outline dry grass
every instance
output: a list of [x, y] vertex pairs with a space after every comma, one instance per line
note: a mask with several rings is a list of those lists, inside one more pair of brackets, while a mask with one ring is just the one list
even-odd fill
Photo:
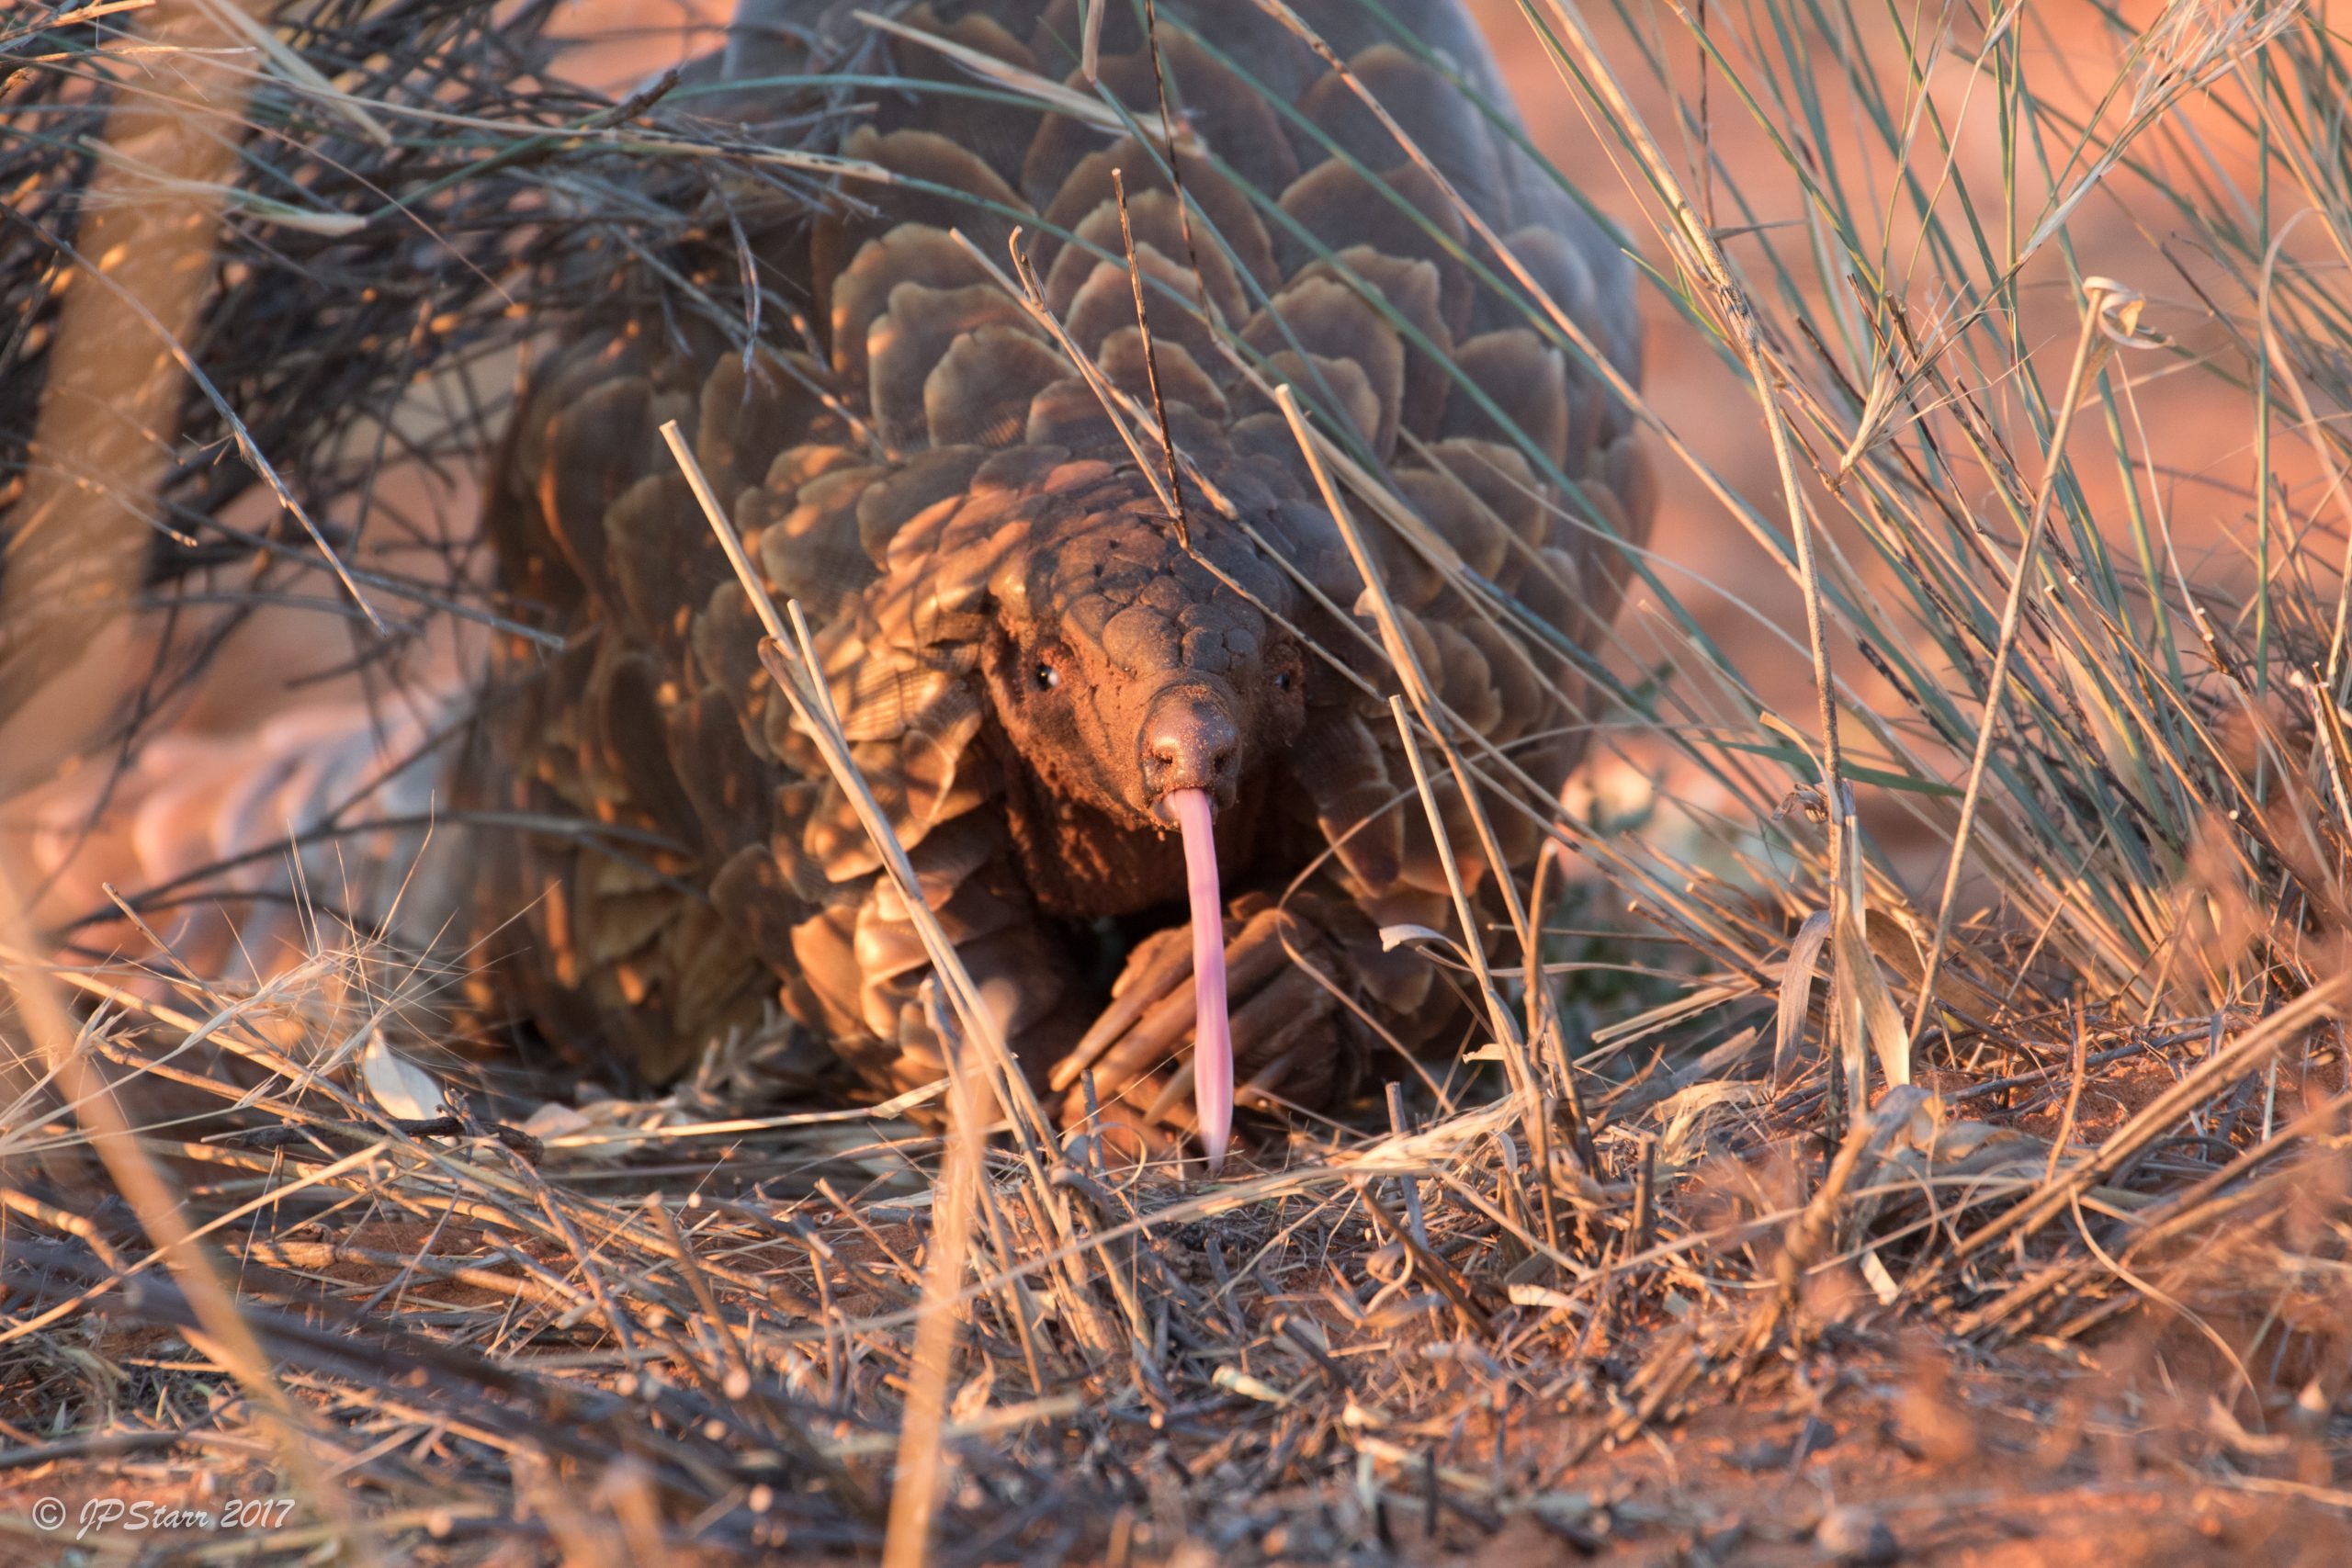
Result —
[[[939, 1003], [1009, 1131], [941, 1145], [876, 1111], [547, 1101], [550, 1086], [504, 1077], [433, 1115], [397, 1115], [382, 1044], [428, 1030], [440, 972], [321, 919], [310, 962], [255, 990], [147, 961], [47, 965], [23, 936], [7, 952], [20, 1069], [1, 1129], [0, 1461], [8, 1554], [492, 1561], [1283, 1561], [1625, 1554], [1625, 1561], [1868, 1561], [1885, 1541], [1917, 1561], [2342, 1561], [2352, 1499], [2352, 1336], [2346, 1331], [2352, 815], [2343, 517], [2352, 334], [2337, 298], [2352, 223], [2341, 111], [2352, 55], [2322, 6], [2173, 3], [2143, 35], [2114, 26], [2106, 89], [2058, 91], [2031, 14], [1865, 16], [1823, 0], [1658, 10], [1606, 59], [1573, 10], [1529, 0], [1521, 46], [1546, 51], [1641, 200], [1652, 281], [1747, 385], [1779, 482], [1751, 497], [1704, 468], [1681, 431], [1704, 411], [1643, 407], [1660, 459], [1683, 465], [1798, 586], [1819, 708], [1803, 724], [1776, 714], [1674, 595], [1672, 562], [1641, 558], [1628, 646], [1591, 666], [1607, 743], [1695, 779], [1629, 827], [1575, 817], [1458, 736], [1405, 656], [1386, 696], [1430, 771], [1496, 781], [1558, 828], [1558, 867], [1490, 912], [1521, 935], [1456, 955], [1501, 1072], [1458, 1070], [1271, 1145], [1238, 1173], [1118, 1168], [1041, 1117], [949, 974]], [[401, 382], [512, 344], [514, 288], [549, 315], [580, 299], [583, 236], [647, 258], [623, 283], [655, 290], [699, 170], [722, 162], [792, 188], [789, 154], [726, 146], [673, 103], [614, 106], [556, 81], [526, 6], [509, 32], [446, 0], [345, 0], [279, 23], [302, 68], [257, 69], [222, 277], [188, 351], [221, 394], [187, 399], [192, 436], [243, 434], [313, 514], [319, 534], [232, 532], [221, 508], [260, 465], [185, 462], [155, 498], [195, 545], [163, 545], [143, 592], [273, 592], [354, 546], [384, 453], [345, 440], [356, 412], [420, 460], [458, 460], [488, 414], [394, 418]], [[1, 28], [0, 192], [8, 194], [0, 439], [23, 462], [64, 265], [52, 244], [91, 166], [96, 83], [125, 71], [77, 31]], [[2188, 574], [2134, 390], [2156, 374], [2198, 377], [2252, 438], [2243, 592]], [[2178, 302], [2073, 273], [2069, 224], [2126, 176], [2173, 195], [2193, 259]], [[293, 1500], [279, 1528], [62, 1535], [32, 1519], [33, 1499], [146, 1498], [213, 1510], [262, 1494]], [[1360, 456], [1319, 434], [1309, 399], [1295, 428], [1350, 529], [1407, 523]], [[379, 614], [491, 615], [454, 530], [443, 578], [352, 581]], [[1745, 211], [1711, 151], [1732, 135], [1768, 141], [1805, 201], [1794, 213]], [[1984, 95], [2005, 140], [1996, 188], [1962, 175], [1953, 94]], [[820, 736], [829, 706], [782, 612], [769, 667]], [[2026, 340], [2021, 290], [2056, 278], [2079, 309], [2055, 346]], [[1678, 96], [1679, 124], [1645, 127], [1617, 73], [1651, 70]], [[2120, 471], [2123, 513], [2095, 516], [2080, 471]], [[1925, 873], [1879, 845], [1899, 825], [1940, 846]], [[2255, 148], [2261, 189], [2233, 183], [2225, 140]], [[1577, 353], [1566, 317], [1528, 298], [1530, 322]], [[1121, 405], [1139, 454], [1158, 451], [1152, 410]], [[421, 231], [472, 264], [410, 265]]]

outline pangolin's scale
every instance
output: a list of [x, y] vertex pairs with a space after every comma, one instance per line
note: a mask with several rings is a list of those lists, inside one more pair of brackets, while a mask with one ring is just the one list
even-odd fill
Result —
[[[804, 605], [854, 751], [972, 974], [1042, 1082], [1117, 993], [1084, 1047], [1102, 1091], [1133, 1120], [1184, 1120], [1176, 1060], [1186, 1036], [1181, 853], [1150, 816], [1136, 744], [1152, 694], [1175, 680], [1228, 694], [1241, 738], [1219, 823], [1243, 1082], [1309, 1104], [1343, 1083], [1353, 1045], [1426, 1039], [1457, 1004], [1421, 961], [1381, 951], [1379, 927], [1451, 924], [1443, 876], [1386, 708], [1324, 657], [1335, 653], [1377, 693], [1396, 690], [1359, 602], [1363, 587], [1280, 417], [1241, 367], [1293, 381], [1321, 423], [1356, 443], [1470, 570], [1588, 648], [1616, 604], [1620, 539], [1640, 539], [1651, 504], [1629, 417], [1591, 368], [1544, 342], [1455, 208], [1317, 51], [1249, 0], [1166, 0], [1157, 48], [1189, 147], [1180, 163], [1188, 226], [1153, 145], [983, 94], [804, 85], [812, 73], [971, 85], [948, 55], [803, 5], [747, 6], [713, 73], [743, 85], [718, 103], [749, 119], [830, 105], [841, 152], [894, 172], [896, 183], [843, 181], [839, 202], [814, 216], [739, 184], [713, 195], [714, 290], [751, 265], [763, 285], [762, 346], [747, 356], [689, 309], [631, 312], [572, 337], [536, 373], [499, 463], [488, 520], [509, 588], [568, 634], [560, 659], [509, 649], [497, 728], [509, 804], [634, 829], [664, 847], [531, 839], [491, 858], [489, 904], [525, 908], [530, 952], [502, 963], [516, 999], [548, 1032], [667, 1077], [712, 1040], [794, 1032], [831, 1046], [876, 1089], [906, 1089], [940, 1074], [923, 951], [856, 818], [758, 666], [756, 627], [656, 429], [678, 418], [774, 593]], [[1448, 0], [1391, 6], [1413, 38], [1355, 0], [1306, 1], [1295, 9], [1625, 376], [1639, 375], [1630, 266], [1619, 244], [1447, 81], [1421, 47], [1500, 105], [1496, 72], [1466, 16]], [[1575, 761], [1584, 712], [1566, 660], [1460, 591], [1367, 513], [1378, 561], [1422, 665], [1447, 707], [1549, 785]], [[999, 259], [1016, 223], [1068, 340], [1148, 409], [1147, 367], [1113, 188], [1121, 171], [1139, 268], [1156, 282], [1151, 345], [1171, 429], [1207, 487], [1188, 483], [1189, 552], [1092, 389], [1023, 305], [995, 286], [950, 230]], [[953, 2], [900, 12], [904, 24], [1087, 94], [1071, 0]], [[1135, 16], [1110, 6], [1098, 80], [1141, 117], [1160, 92]], [[1493, 811], [1506, 858], [1523, 866], [1536, 841], [1526, 813]], [[1447, 814], [1474, 875], [1480, 863], [1466, 814], [1448, 793]]]

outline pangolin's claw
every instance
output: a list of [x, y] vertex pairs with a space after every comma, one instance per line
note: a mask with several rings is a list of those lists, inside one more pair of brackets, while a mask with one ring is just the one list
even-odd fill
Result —
[[[1233, 1000], [1227, 1015], [1232, 1067], [1253, 1103], [1272, 1105], [1275, 1089], [1288, 1085], [1329, 1085], [1336, 1003], [1329, 988], [1295, 962], [1291, 948], [1312, 946], [1306, 923], [1256, 897], [1244, 897], [1223, 922], [1222, 960]], [[1195, 1075], [1181, 1070], [1197, 1022], [1193, 988], [1183, 984], [1193, 966], [1171, 967], [1154, 941], [1137, 947], [1112, 1010], [1126, 1026], [1077, 1066], [1066, 1060], [1053, 1074], [1057, 1083], [1075, 1083], [1090, 1068], [1095, 1076], [1098, 1106], [1106, 1121], [1127, 1126], [1142, 1149], [1160, 1148], [1172, 1137], [1191, 1133], [1208, 1149], [1208, 1131], [1199, 1111]], [[1064, 1102], [1065, 1119], [1076, 1122], [1087, 1112], [1082, 1093], [1072, 1090]], [[1109, 1031], [1100, 1021], [1088, 1039]], [[1147, 997], [1140, 1008], [1133, 1000], [1138, 991]]]
[[1193, 954], [1182, 932], [1172, 929], [1154, 933], [1137, 946], [1114, 988], [1113, 1000], [1069, 1054], [1053, 1066], [1047, 1081], [1054, 1091], [1066, 1091], [1078, 1083], [1086, 1070], [1098, 1065], [1106, 1052], [1151, 1011], [1155, 1019], [1164, 1010], [1176, 1021], [1173, 1027], [1180, 1030], [1190, 1016], [1188, 1010], [1170, 1005], [1177, 1000], [1170, 990], [1192, 973]]

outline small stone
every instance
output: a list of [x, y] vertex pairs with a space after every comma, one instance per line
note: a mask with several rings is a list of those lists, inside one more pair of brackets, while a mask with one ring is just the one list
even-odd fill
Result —
[[1858, 1506], [1845, 1506], [1833, 1508], [1824, 1515], [1815, 1533], [1815, 1543], [1825, 1558], [1846, 1568], [1883, 1568], [1898, 1561], [1901, 1552], [1896, 1538], [1885, 1522], [1874, 1514]]

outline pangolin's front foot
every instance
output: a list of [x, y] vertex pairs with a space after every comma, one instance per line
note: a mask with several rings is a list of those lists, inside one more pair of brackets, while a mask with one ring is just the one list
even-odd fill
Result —
[[[1353, 1082], [1360, 1048], [1352, 1016], [1340, 996], [1352, 994], [1318, 898], [1295, 895], [1281, 906], [1262, 892], [1238, 897], [1227, 908], [1224, 927], [1237, 1104], [1244, 1111], [1317, 1110], [1329, 1105]], [[1080, 1043], [1051, 1069], [1050, 1087], [1062, 1092], [1059, 1115], [1067, 1127], [1097, 1132], [1108, 1152], [1132, 1158], [1165, 1152], [1198, 1131], [1191, 1065], [1196, 1018], [1191, 931], [1180, 924], [1156, 931], [1136, 946], [1114, 987], [1112, 1000]], [[1092, 1072], [1093, 1105], [1090, 1108], [1084, 1077]]]

